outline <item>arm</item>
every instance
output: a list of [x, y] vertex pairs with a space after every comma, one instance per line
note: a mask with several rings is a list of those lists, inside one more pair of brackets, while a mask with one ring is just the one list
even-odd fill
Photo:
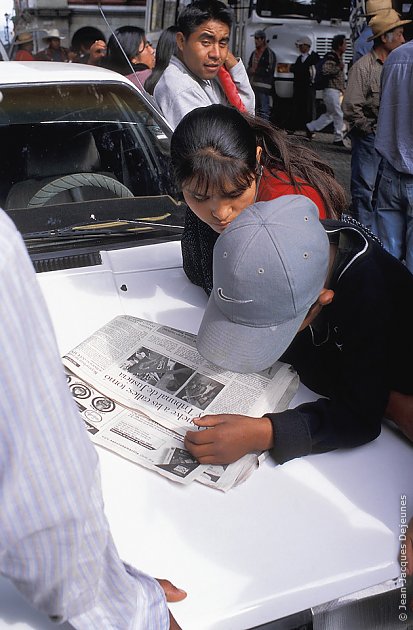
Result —
[[88, 437], [66, 383], [47, 310], [32, 267], [19, 234], [4, 214], [0, 212], [0, 311], [1, 315], [0, 344], [2, 359], [0, 366], [0, 572], [11, 580], [33, 606], [57, 621], [69, 620], [73, 627], [83, 630], [107, 627], [133, 627], [141, 630], [169, 628], [169, 615], [163, 590], [154, 579], [120, 562], [103, 509], [97, 454]]
[[247, 111], [254, 115], [255, 111], [255, 96], [253, 91], [244, 65], [242, 61], [235, 58], [232, 53], [228, 53], [227, 61], [225, 63], [226, 68], [230, 73], [238, 91], [240, 97]]
[[211, 464], [224, 465], [232, 463], [248, 453], [267, 450], [273, 447], [273, 431], [271, 422], [267, 417], [261, 418], [254, 418], [246, 416], [229, 414], [209, 415], [193, 419], [194, 425], [205, 430], [187, 431], [184, 444], [185, 448], [202, 464]]

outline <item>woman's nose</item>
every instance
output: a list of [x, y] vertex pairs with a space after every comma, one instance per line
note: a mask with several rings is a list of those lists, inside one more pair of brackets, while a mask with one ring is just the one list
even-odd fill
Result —
[[216, 203], [211, 211], [212, 216], [216, 219], [220, 221], [224, 221], [229, 218], [232, 212], [232, 207], [231, 203], [225, 202]]

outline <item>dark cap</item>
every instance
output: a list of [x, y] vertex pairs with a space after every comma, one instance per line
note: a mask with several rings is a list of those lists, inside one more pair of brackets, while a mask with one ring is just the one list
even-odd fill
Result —
[[266, 38], [266, 34], [264, 30], [257, 30], [256, 32], [255, 30], [254, 37], [257, 38]]

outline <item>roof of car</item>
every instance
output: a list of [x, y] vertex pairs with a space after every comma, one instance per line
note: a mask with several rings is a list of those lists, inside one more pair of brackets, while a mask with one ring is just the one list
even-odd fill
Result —
[[109, 70], [85, 64], [75, 63], [45, 62], [31, 62], [6, 61], [1, 63], [1, 74], [0, 83], [3, 84], [13, 85], [25, 83], [41, 83], [56, 82], [60, 83], [74, 81], [78, 82], [103, 81], [113, 81], [134, 87], [133, 83], [123, 76], [119, 74]]

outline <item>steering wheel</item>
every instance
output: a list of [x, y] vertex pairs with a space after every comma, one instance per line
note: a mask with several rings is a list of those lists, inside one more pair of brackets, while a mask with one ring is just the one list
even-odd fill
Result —
[[52, 198], [60, 193], [74, 188], [83, 187], [96, 187], [105, 189], [112, 192], [119, 198], [134, 197], [133, 193], [125, 186], [117, 180], [104, 174], [96, 173], [78, 173], [70, 175], [62, 176], [46, 184], [35, 193], [27, 204], [27, 208], [37, 207], [46, 205]]

